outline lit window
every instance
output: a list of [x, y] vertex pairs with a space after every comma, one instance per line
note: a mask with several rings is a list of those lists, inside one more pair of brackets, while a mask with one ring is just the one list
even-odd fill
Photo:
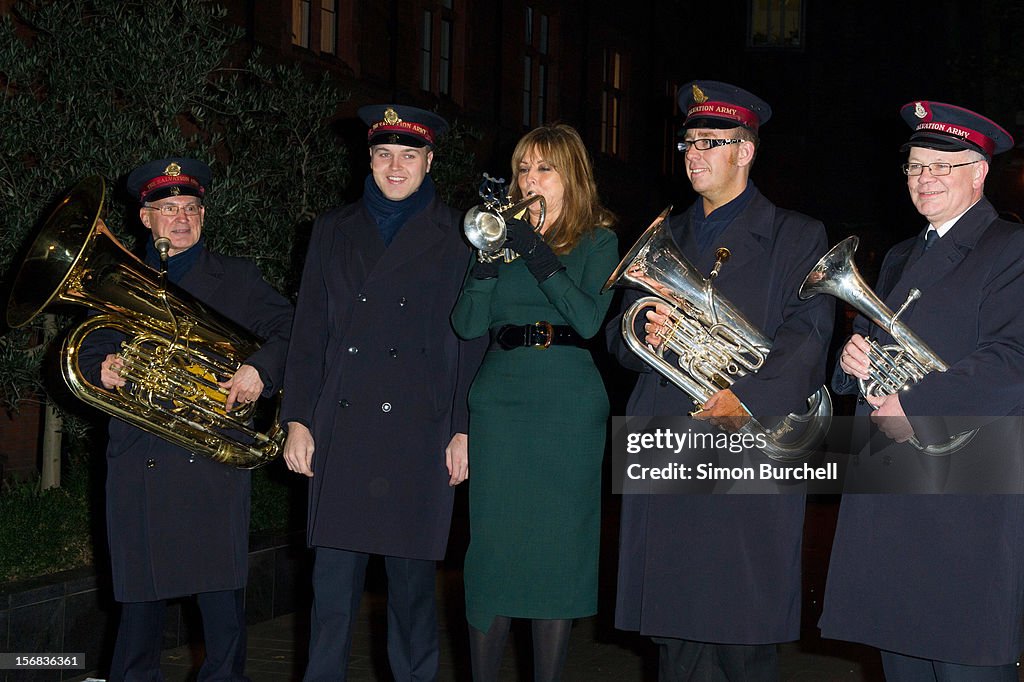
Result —
[[292, 43], [298, 46], [308, 48], [310, 47], [310, 20], [311, 0], [292, 0], [292, 22], [291, 27], [292, 39]]
[[803, 32], [803, 0], [750, 0], [748, 43], [750, 47], [769, 48], [802, 48], [804, 39]]
[[328, 54], [337, 54], [337, 32], [338, 0], [321, 0], [321, 22], [320, 26], [321, 40], [321, 52]]
[[604, 49], [601, 126], [601, 136], [600, 151], [613, 156], [618, 155], [620, 143], [619, 136], [621, 126], [622, 78], [622, 61], [620, 53], [616, 51]]

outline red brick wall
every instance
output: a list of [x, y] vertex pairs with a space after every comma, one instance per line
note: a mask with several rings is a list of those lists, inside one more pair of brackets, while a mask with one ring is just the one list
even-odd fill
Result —
[[2, 473], [3, 477], [12, 476], [26, 478], [35, 475], [38, 470], [38, 461], [41, 432], [41, 406], [33, 401], [24, 401], [17, 414], [0, 413], [0, 462], [3, 468]]

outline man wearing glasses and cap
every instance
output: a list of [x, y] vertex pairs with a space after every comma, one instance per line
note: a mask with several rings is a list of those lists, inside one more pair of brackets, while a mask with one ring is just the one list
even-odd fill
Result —
[[284, 456], [289, 469], [309, 477], [308, 542], [315, 550], [309, 663], [304, 680], [346, 680], [353, 627], [358, 614], [368, 556], [383, 555], [388, 578], [388, 656], [394, 680], [436, 680], [439, 666], [439, 638], [434, 594], [436, 561], [444, 558], [452, 513], [453, 487], [467, 479], [468, 388], [487, 344], [462, 342], [448, 322], [469, 263], [470, 250], [463, 240], [460, 215], [439, 198], [430, 174], [436, 140], [449, 126], [439, 115], [409, 106], [379, 105], [360, 108], [359, 117], [367, 124], [370, 167], [361, 201], [323, 214], [314, 225], [297, 304], [294, 341], [288, 356], [281, 420], [288, 430]]
[[[109, 680], [159, 680], [167, 599], [195, 595], [202, 617], [206, 656], [196, 679], [243, 681], [246, 656], [244, 593], [248, 573], [250, 473], [197, 455], [115, 418], [110, 420], [107, 454], [106, 509], [114, 597], [122, 606]], [[275, 394], [281, 388], [293, 310], [291, 304], [265, 281], [254, 262], [221, 255], [207, 249], [202, 235], [206, 213], [202, 202], [211, 184], [212, 170], [202, 162], [181, 157], [156, 160], [135, 169], [127, 179], [128, 191], [141, 202], [139, 217], [152, 236], [146, 240], [145, 262], [159, 271], [162, 263], [157, 244], [166, 247], [167, 280], [266, 341], [222, 386], [228, 391], [226, 407]], [[90, 382], [111, 390], [125, 385], [119, 348], [124, 335], [108, 329], [89, 334], [78, 359]]]
[[[880, 648], [887, 681], [1015, 681], [1024, 637], [1024, 496], [1022, 490], [1020, 415], [1024, 414], [1024, 236], [1020, 225], [1001, 220], [983, 192], [992, 156], [1012, 148], [1012, 137], [996, 123], [972, 111], [940, 102], [916, 101], [903, 106], [901, 115], [914, 131], [902, 150], [909, 152], [903, 168], [911, 201], [929, 224], [918, 235], [891, 248], [882, 264], [876, 291], [890, 309], [900, 309], [914, 288], [920, 292], [899, 318], [949, 366], [945, 372], [931, 372], [908, 389], [862, 402], [856, 414], [870, 417], [882, 433], [858, 459], [859, 466], [880, 465], [895, 489], [1009, 494], [850, 494], [843, 497], [830, 566], [821, 626], [823, 636], [868, 644]], [[844, 346], [833, 384], [839, 393], [857, 393], [857, 380], [868, 378], [867, 336], [883, 345], [895, 343], [889, 333], [858, 316], [851, 339]], [[967, 447], [943, 456], [927, 455], [906, 443], [913, 436], [920, 446], [942, 446], [965, 426], [981, 427]]]
[[[621, 522], [616, 627], [653, 637], [659, 648], [659, 679], [665, 681], [702, 680], [777, 680], [776, 644], [800, 637], [801, 542], [805, 500], [802, 493], [768, 495], [691, 493], [664, 490], [659, 494], [624, 494]], [[818, 391], [825, 377], [826, 354], [833, 324], [832, 301], [801, 301], [796, 294], [803, 279], [828, 246], [823, 224], [810, 218], [775, 206], [748, 179], [759, 143], [759, 131], [772, 112], [765, 101], [737, 87], [713, 81], [695, 81], [679, 91], [679, 105], [687, 114], [679, 150], [685, 154], [685, 170], [699, 199], [683, 214], [671, 217], [671, 233], [684, 255], [705, 277], [714, 267], [719, 246], [728, 248], [732, 255], [715, 280], [715, 290], [773, 342], [762, 368], [712, 395], [696, 414], [691, 431], [717, 434], [720, 427], [733, 432], [754, 417], [771, 422], [771, 416], [807, 412], [807, 397]], [[640, 372], [626, 414], [646, 416], [685, 416], [694, 409], [692, 398], [630, 353], [619, 334], [620, 317], [608, 324], [610, 348], [625, 366]], [[670, 309], [661, 303], [639, 323], [638, 336], [654, 347], [660, 345]], [[691, 448], [682, 454], [692, 463], [715, 454], [707, 449]], [[625, 295], [624, 309], [643, 294], [631, 291]], [[747, 454], [768, 461], [761, 452]]]

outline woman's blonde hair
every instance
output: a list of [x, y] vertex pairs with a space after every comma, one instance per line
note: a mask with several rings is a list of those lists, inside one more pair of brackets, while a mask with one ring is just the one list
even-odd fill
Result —
[[[523, 159], [534, 150], [558, 172], [564, 188], [563, 203], [560, 215], [544, 234], [545, 240], [558, 255], [568, 253], [578, 244], [582, 236], [598, 227], [611, 228], [615, 222], [615, 216], [601, 204], [593, 174], [591, 160], [579, 134], [573, 127], [565, 124], [555, 124], [536, 128], [522, 137], [517, 144], [511, 158], [512, 178], [518, 178], [519, 166]], [[511, 198], [515, 203], [523, 198], [517, 182], [513, 182]]]

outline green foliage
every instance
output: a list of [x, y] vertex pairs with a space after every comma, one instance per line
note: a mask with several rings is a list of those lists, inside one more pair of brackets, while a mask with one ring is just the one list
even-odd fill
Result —
[[481, 133], [456, 121], [449, 130], [438, 142], [431, 174], [438, 188], [438, 192], [449, 206], [464, 210], [481, 202], [478, 192], [481, 176], [475, 172], [475, 155], [471, 149], [482, 137]]
[[[38, 480], [4, 484], [0, 500], [0, 583], [43, 575], [90, 564], [93, 559], [94, 548], [103, 546], [102, 537], [97, 543], [92, 536], [93, 532], [102, 530], [103, 498], [97, 494], [103, 485], [95, 478], [101, 475], [102, 467], [68, 466], [61, 487], [42, 491]], [[252, 501], [251, 532], [285, 531], [303, 522], [305, 518], [297, 518], [291, 506], [301, 495], [306, 480], [285, 471], [276, 463], [254, 471], [252, 475]], [[72, 459], [82, 460], [88, 454], [82, 451]]]
[[[51, 0], [16, 3], [15, 14], [0, 19], [0, 166], [0, 284], [10, 283], [23, 250], [54, 202], [81, 177], [99, 172], [116, 189], [108, 195], [107, 224], [130, 249], [142, 231], [133, 210], [124, 208], [124, 192], [119, 182], [133, 167], [152, 159], [175, 155], [191, 156], [209, 162], [214, 170], [213, 188], [207, 200], [206, 238], [212, 249], [256, 259], [270, 282], [288, 295], [294, 292], [303, 233], [312, 216], [339, 201], [347, 179], [345, 150], [330, 125], [338, 103], [347, 97], [328, 78], [310, 80], [297, 68], [263, 66], [257, 53], [239, 57], [240, 30], [224, 20], [226, 11], [209, 0]], [[11, 405], [38, 389], [38, 364], [43, 353], [17, 335], [0, 336], [0, 404]]]
[[0, 582], [17, 580], [88, 564], [92, 561], [94, 544], [89, 536], [93, 513], [88, 492], [90, 485], [90, 469], [85, 466], [68, 471], [61, 488], [41, 490], [38, 480], [12, 484], [0, 496], [0, 550]]

